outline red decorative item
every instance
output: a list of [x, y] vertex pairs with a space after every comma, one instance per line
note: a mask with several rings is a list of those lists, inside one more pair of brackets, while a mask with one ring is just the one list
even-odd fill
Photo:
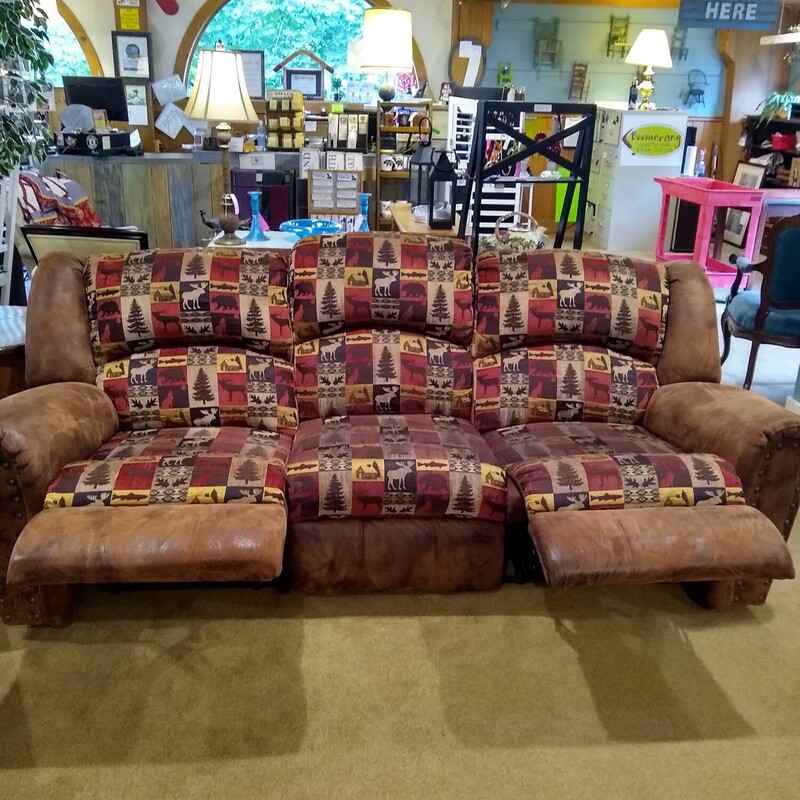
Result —
[[179, 11], [179, 6], [177, 0], [155, 0], [164, 13], [168, 15], [176, 15]]
[[773, 150], [795, 150], [797, 146], [796, 139], [794, 135], [776, 133], [771, 135], [771, 143]]

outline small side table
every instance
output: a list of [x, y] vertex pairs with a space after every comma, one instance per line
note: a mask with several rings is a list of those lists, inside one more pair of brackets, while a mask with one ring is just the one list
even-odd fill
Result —
[[[713, 287], [729, 287], [737, 274], [736, 268], [721, 260], [726, 209], [733, 208], [749, 211], [751, 215], [742, 254], [752, 261], [759, 233], [764, 195], [764, 191], [712, 179], [685, 177], [657, 177], [653, 179], [660, 184], [663, 192], [660, 221], [656, 244], [656, 258], [663, 261], [686, 260], [687, 254], [667, 252], [664, 248], [670, 198], [674, 197], [699, 206], [699, 215], [694, 249], [692, 258], [704, 267]], [[709, 255], [714, 217], [717, 221], [712, 253]]]
[[26, 307], [0, 305], [0, 399], [25, 389], [25, 363], [24, 354]]
[[[439, 229], [432, 229], [425, 223], [419, 222], [412, 217], [412, 205], [407, 202], [394, 202], [390, 204], [390, 212], [394, 225], [399, 232], [404, 233], [411, 233], [428, 234], [450, 238], [457, 238], [460, 216], [456, 213], [456, 223], [453, 228]], [[467, 235], [468, 237], [470, 228], [467, 228]]]

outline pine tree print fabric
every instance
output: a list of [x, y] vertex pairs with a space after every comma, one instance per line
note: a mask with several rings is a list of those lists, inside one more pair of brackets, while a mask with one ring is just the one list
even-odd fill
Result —
[[232, 502], [284, 504], [285, 472], [291, 446], [291, 437], [275, 432], [229, 427], [225, 428], [168, 428], [118, 433], [102, 446], [91, 459], [66, 465], [48, 489], [44, 508], [96, 506], [138, 506], [167, 503], [223, 503]]
[[656, 369], [650, 364], [602, 347], [583, 346], [578, 344], [558, 344], [535, 348], [519, 348], [477, 358], [474, 362], [474, 424], [479, 431], [487, 431], [530, 422], [574, 422], [589, 421], [623, 423], [634, 423], [641, 419], [646, 406], [657, 387]]
[[420, 334], [406, 333], [391, 329], [373, 328], [333, 335], [295, 345], [295, 382], [300, 420], [347, 414], [382, 414], [391, 413], [448, 415], [470, 420], [472, 405], [472, 359], [466, 348]]
[[290, 520], [297, 521], [339, 516], [362, 517], [400, 516], [430, 517], [457, 516], [498, 521], [505, 520], [506, 502], [505, 476], [480, 436], [468, 422], [450, 417], [379, 415], [373, 416], [334, 417], [301, 423], [287, 469], [287, 492]]
[[477, 259], [476, 330], [472, 345], [473, 355], [477, 357], [515, 348], [555, 342], [569, 342], [603, 346], [653, 364], [657, 362], [663, 343], [669, 294], [664, 267], [651, 262], [599, 253], [562, 250], [536, 250], [509, 254], [487, 253]]
[[100, 366], [111, 360], [164, 345], [196, 343], [227, 342], [284, 358], [289, 358], [292, 344], [288, 294], [288, 265], [280, 255], [257, 250], [217, 251], [205, 249], [168, 250], [162, 249], [132, 253], [127, 256], [89, 258], [84, 273], [92, 345], [96, 364]]
[[298, 425], [294, 384], [294, 371], [290, 364], [274, 357], [242, 349], [218, 346], [191, 346], [179, 348], [161, 348], [106, 363], [99, 371], [97, 382], [113, 402], [119, 416], [121, 429], [140, 430], [145, 428], [236, 425], [291, 434]]
[[404, 234], [350, 233], [310, 238], [296, 245], [292, 254], [293, 284], [293, 324], [296, 342], [303, 342], [348, 329], [385, 326], [426, 334], [465, 346], [469, 345], [473, 323], [473, 291], [471, 251], [465, 242], [448, 238], [436, 239]]
[[561, 510], [596, 510], [664, 506], [669, 507], [740, 504], [745, 503], [741, 482], [731, 464], [713, 455], [705, 454], [649, 454], [607, 455], [595, 454], [520, 462], [506, 468], [509, 477], [515, 482], [524, 498], [528, 514]]

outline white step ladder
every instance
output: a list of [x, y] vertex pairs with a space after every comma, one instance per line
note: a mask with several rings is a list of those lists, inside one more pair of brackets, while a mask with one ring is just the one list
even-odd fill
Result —
[[11, 281], [14, 252], [14, 243], [18, 205], [17, 201], [19, 169], [17, 166], [8, 177], [0, 178], [0, 305], [9, 305], [11, 290]]

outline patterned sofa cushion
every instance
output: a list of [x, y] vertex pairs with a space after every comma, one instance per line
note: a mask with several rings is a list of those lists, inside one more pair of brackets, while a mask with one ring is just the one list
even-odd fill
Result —
[[229, 343], [285, 358], [290, 356], [292, 343], [288, 299], [288, 265], [280, 255], [258, 250], [163, 249], [131, 253], [127, 256], [90, 258], [84, 270], [92, 345], [96, 364], [100, 366], [110, 360], [163, 345], [218, 342]]
[[558, 510], [594, 510], [660, 506], [685, 506], [744, 504], [745, 500], [740, 480], [731, 464], [716, 456], [707, 454], [673, 454], [652, 453], [620, 455], [587, 454], [553, 459], [533, 459], [506, 467], [508, 475], [516, 484], [524, 498], [528, 514]]
[[293, 324], [295, 341], [302, 342], [347, 329], [380, 326], [388, 326], [426, 334], [467, 346], [472, 333], [473, 315], [472, 257], [469, 245], [459, 240], [393, 233], [352, 233], [305, 239], [294, 247], [292, 254], [293, 284]]
[[478, 258], [477, 267], [476, 333], [472, 345], [473, 356], [480, 356], [520, 347], [556, 342], [572, 342], [605, 346], [653, 364], [657, 362], [663, 342], [668, 301], [668, 286], [664, 267], [651, 262], [606, 254], [564, 250], [533, 250], [502, 255], [492, 251]]
[[582, 346], [578, 344], [558, 344], [537, 348], [520, 348], [484, 356], [475, 360], [474, 392], [475, 396], [473, 421], [478, 430], [484, 431], [535, 421], [589, 421], [633, 423], [640, 419], [649, 400], [657, 387], [656, 369], [646, 362], [600, 347]]
[[137, 506], [168, 503], [284, 503], [285, 469], [291, 446], [291, 437], [279, 433], [229, 427], [225, 428], [168, 428], [118, 433], [102, 446], [89, 460], [72, 463], [64, 467], [48, 489], [44, 507], [113, 506]]
[[530, 423], [508, 427], [486, 433], [483, 438], [502, 466], [532, 459], [548, 459], [593, 454], [626, 455], [630, 454], [677, 453], [682, 451], [637, 425], [589, 422], [585, 423]]
[[506, 501], [505, 476], [480, 436], [468, 422], [450, 417], [379, 415], [328, 418], [301, 423], [288, 465], [287, 492], [290, 521], [311, 520], [321, 517], [379, 517], [389, 515], [425, 517], [457, 516], [499, 521], [505, 519]]
[[301, 419], [350, 414], [398, 413], [405, 414], [438, 414], [470, 419], [472, 403], [472, 360], [466, 348], [419, 334], [411, 334], [392, 329], [364, 329], [325, 337], [297, 345], [295, 349], [295, 378], [298, 406]]
[[97, 382], [116, 406], [122, 429], [139, 429], [169, 427], [237, 425], [292, 434], [297, 425], [293, 367], [287, 362], [253, 351], [221, 346], [192, 346], [179, 348], [161, 348], [106, 363], [99, 371]]

